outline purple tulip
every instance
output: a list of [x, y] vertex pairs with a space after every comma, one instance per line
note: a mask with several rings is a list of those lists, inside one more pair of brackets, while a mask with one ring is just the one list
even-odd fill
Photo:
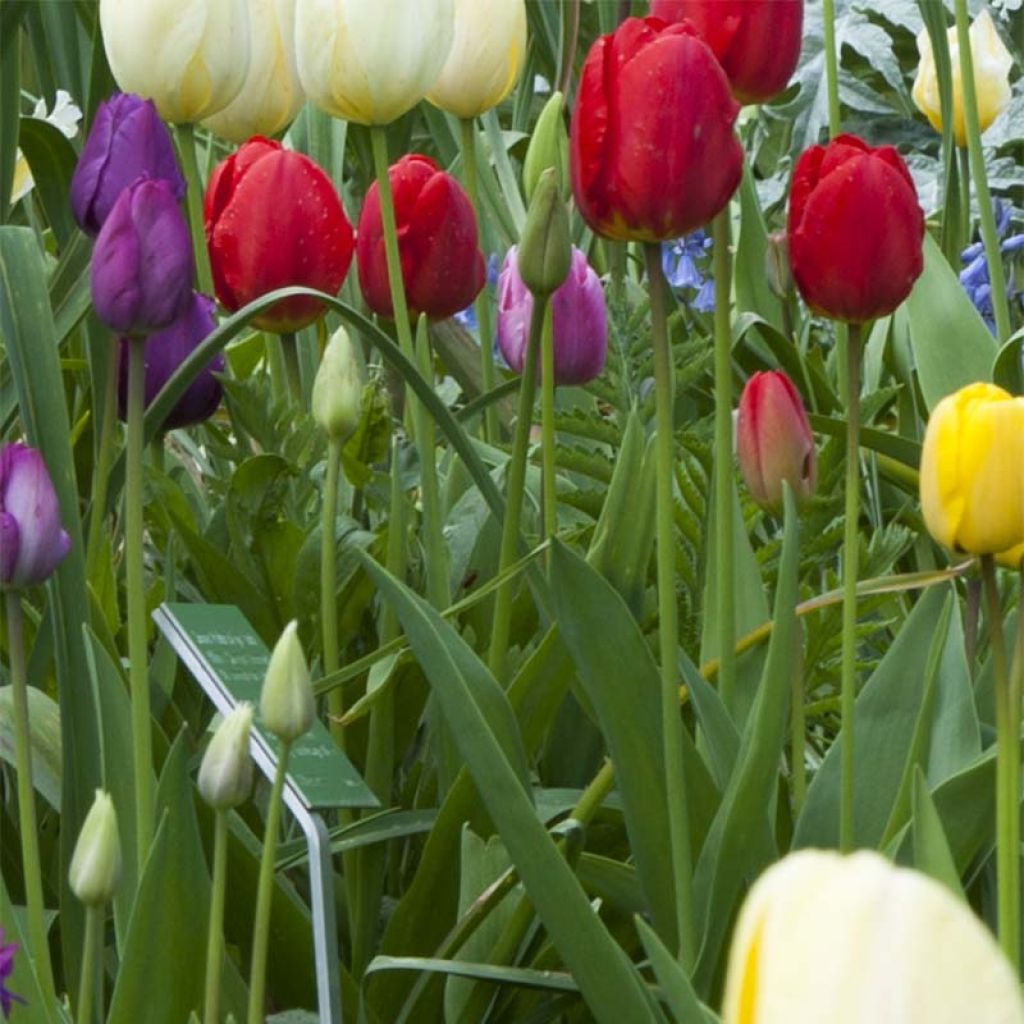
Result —
[[22, 587], [42, 583], [48, 578], [69, 550], [70, 538], [61, 525], [57, 497], [41, 453], [37, 450], [20, 443], [9, 443], [0, 448], [0, 586]]
[[[217, 327], [213, 299], [194, 291], [183, 314], [170, 326], [146, 339], [144, 353], [145, 370], [144, 389], [144, 406], [148, 406], [184, 360]], [[161, 428], [165, 431], [195, 424], [204, 421], [215, 411], [222, 397], [222, 386], [212, 374], [224, 371], [224, 355], [219, 352], [191, 383], [183, 396], [168, 415]], [[118, 400], [120, 417], [126, 420], [129, 347], [133, 342], [125, 338], [120, 342]]]
[[122, 335], [141, 335], [167, 327], [180, 315], [189, 300], [193, 277], [193, 257], [189, 232], [178, 206], [173, 185], [168, 181], [140, 178], [121, 192], [101, 229], [94, 248], [91, 267], [91, 289], [94, 306], [100, 319], [113, 330]]
[[92, 236], [98, 234], [122, 190], [143, 176], [170, 182], [176, 200], [184, 199], [187, 184], [179, 171], [171, 138], [152, 101], [129, 93], [117, 93], [100, 104], [71, 181], [70, 201], [74, 217], [83, 231]]
[[[603, 371], [607, 347], [607, 322], [603, 288], [597, 275], [579, 249], [573, 247], [569, 275], [551, 297], [554, 353], [554, 376], [556, 385], [580, 385], [596, 377]], [[519, 275], [516, 258], [517, 248], [513, 246], [506, 256], [498, 281], [497, 341], [504, 359], [515, 372], [522, 372], [534, 299]]]

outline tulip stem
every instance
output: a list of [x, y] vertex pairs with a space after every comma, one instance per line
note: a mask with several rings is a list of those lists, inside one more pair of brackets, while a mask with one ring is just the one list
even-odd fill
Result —
[[88, 536], [86, 551], [86, 577], [94, 586], [98, 586], [97, 572], [101, 542], [103, 537], [103, 525], [106, 518], [106, 508], [110, 470], [113, 456], [117, 401], [118, 361], [117, 349], [111, 349], [109, 353], [96, 465], [93, 473]]
[[104, 908], [102, 904], [86, 906], [85, 935], [81, 967], [76, 1024], [89, 1024], [94, 1018], [93, 1012], [97, 1003], [102, 1007], [102, 979], [99, 955], [102, 938]]
[[213, 296], [212, 274], [206, 242], [203, 212], [203, 185], [199, 170], [194, 125], [189, 123], [174, 126], [177, 136], [179, 156], [187, 186], [186, 205], [192, 242], [196, 276], [199, 284], [199, 290], [208, 295]]
[[291, 742], [281, 739], [278, 754], [277, 765], [268, 807], [258, 885], [253, 940], [247, 1024], [262, 1024], [264, 1016], [266, 963], [267, 958], [273, 886], [274, 866], [280, 825], [282, 797]]
[[31, 741], [22, 608], [18, 591], [9, 588], [6, 593], [13, 723], [17, 785], [18, 813], [24, 883], [28, 919], [29, 949], [37, 981], [49, 1004], [53, 1002], [55, 990], [46, 929], [37, 829], [36, 809], [32, 773]]
[[996, 783], [997, 895], [999, 943], [1017, 974], [1020, 966], [1019, 912], [1020, 896], [1020, 741], [1019, 732], [1020, 710], [1020, 684], [1008, 673], [1000, 603], [993, 555], [981, 555], [981, 566], [995, 685], [996, 738], [997, 748]]
[[839, 134], [841, 122], [838, 83], [838, 68], [835, 29], [835, 0], [823, 0], [824, 51], [828, 108], [829, 137], [834, 138]]
[[136, 849], [138, 877], [142, 877], [152, 838], [153, 818], [151, 720], [147, 652], [143, 549], [144, 357], [145, 341], [137, 338], [130, 341], [129, 352], [128, 411], [125, 498], [125, 560], [128, 620], [129, 674], [131, 705], [136, 825]]
[[[555, 439], [555, 378], [552, 305], [549, 300], [542, 333], [542, 392], [541, 396], [542, 418], [542, 483], [543, 505], [543, 539], [552, 539], [557, 530], [557, 508]], [[552, 550], [548, 548], [547, 561], [550, 568]]]
[[[336, 542], [335, 525], [337, 509], [337, 496], [342, 443], [338, 438], [330, 437], [328, 443], [322, 510], [321, 539], [321, 621], [323, 656], [323, 669], [325, 675], [338, 671], [340, 664], [337, 619], [336, 580]], [[344, 694], [341, 686], [332, 689], [327, 696], [331, 733], [341, 749], [345, 749], [345, 735], [340, 719], [344, 712]]]
[[847, 332], [847, 414], [844, 535], [843, 550], [842, 654], [841, 669], [841, 725], [842, 731], [839, 841], [841, 852], [853, 850], [855, 838], [854, 793], [855, 787], [855, 762], [854, 729], [856, 689], [856, 661], [857, 583], [859, 550], [859, 453], [860, 349], [861, 332], [859, 324], [849, 324]]
[[528, 340], [520, 382], [519, 403], [513, 445], [507, 475], [507, 500], [500, 547], [498, 576], [504, 580], [496, 591], [488, 663], [492, 673], [499, 683], [504, 683], [510, 627], [511, 607], [515, 581], [506, 575], [516, 556], [527, 463], [527, 456], [536, 389], [537, 367], [542, 332], [549, 300], [545, 297], [534, 296]]
[[227, 823], [227, 812], [222, 809], [216, 809], [215, 818], [212, 887], [207, 952], [204, 1007], [204, 1024], [219, 1024], [219, 1005], [221, 972], [223, 953], [223, 922], [226, 887]]
[[280, 343], [283, 356], [287, 388], [292, 402], [296, 409], [303, 409], [303, 398], [301, 378], [301, 371], [295, 332], [286, 332], [280, 335]]
[[1011, 329], [1005, 277], [1000, 246], [988, 183], [981, 137], [966, 0], [954, 0], [954, 6], [962, 88], [962, 107], [971, 171], [979, 207], [979, 225], [987, 260], [991, 290], [991, 300], [996, 323], [997, 340], [1001, 344], [1009, 339]]
[[676, 947], [680, 961], [687, 970], [694, 964], [696, 952], [695, 924], [693, 916], [692, 869], [683, 759], [683, 726], [679, 701], [678, 678], [678, 610], [675, 586], [675, 546], [673, 516], [674, 448], [673, 419], [673, 362], [667, 327], [665, 296], [666, 288], [661, 261], [661, 246], [657, 243], [645, 243], [644, 248], [650, 295], [656, 406], [656, 456], [657, 460], [656, 521], [656, 542], [663, 753], [676, 917]]
[[959, 179], [958, 183], [959, 197], [959, 215], [956, 251], [952, 254], [951, 265], [955, 267], [959, 264], [960, 254], [970, 239], [971, 205], [970, 201], [971, 189], [970, 156], [969, 150], [965, 147], [956, 146], [959, 168]]

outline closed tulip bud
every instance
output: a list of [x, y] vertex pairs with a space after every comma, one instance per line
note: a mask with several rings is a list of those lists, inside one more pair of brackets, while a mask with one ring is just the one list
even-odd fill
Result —
[[167, 326], [180, 315], [191, 296], [193, 273], [193, 256], [189, 232], [178, 205], [173, 184], [166, 181], [141, 179], [122, 191], [101, 228], [93, 251], [91, 265], [91, 293], [97, 316], [119, 335], [143, 335]]
[[253, 776], [252, 763], [249, 751], [249, 742], [253, 717], [253, 705], [243, 701], [224, 717], [206, 749], [198, 774], [198, 788], [205, 802], [216, 810], [226, 810], [242, 804], [251, 794]]
[[564, 95], [556, 90], [549, 99], [541, 111], [529, 142], [523, 165], [523, 184], [527, 199], [531, 200], [542, 172], [549, 167], [555, 168], [560, 195], [564, 198], [568, 198], [570, 186], [568, 144], [568, 135], [563, 118]]
[[100, 0], [100, 23], [108, 63], [120, 88], [153, 99], [163, 119], [176, 123], [195, 123], [226, 107], [239, 92], [248, 72], [250, 60], [250, 39], [247, 0], [104, 0]]
[[923, 268], [924, 219], [909, 170], [892, 146], [873, 148], [854, 135], [839, 135], [826, 146], [811, 146], [798, 160], [792, 179], [787, 226], [790, 262], [796, 286], [811, 309], [835, 319], [859, 323], [892, 313], [907, 297]]
[[737, 428], [737, 455], [741, 471], [751, 496], [761, 505], [774, 511], [782, 507], [784, 481], [788, 483], [798, 502], [813, 495], [816, 479], [816, 461], [814, 441], [802, 400], [789, 378], [780, 371], [756, 372], [747, 382], [740, 399]]
[[1012, 561], [1010, 550], [1024, 543], [1024, 397], [1014, 397], [996, 385], [976, 382], [940, 400], [929, 417], [921, 456], [920, 487], [922, 510], [929, 533], [947, 548], [977, 555], [1006, 553], [1006, 561]]
[[347, 331], [340, 326], [332, 336], [326, 347], [313, 384], [311, 403], [313, 417], [330, 439], [345, 441], [355, 430], [360, 421], [363, 384], [361, 369], [353, 346]]
[[255, 135], [273, 135], [285, 129], [293, 120], [305, 101], [296, 66], [294, 34], [296, 0], [249, 0], [249, 24], [251, 55], [248, 73], [239, 93], [228, 105], [204, 121], [205, 126], [222, 137], [240, 144]]
[[[603, 290], [600, 280], [581, 251], [573, 247], [569, 275], [551, 297], [554, 376], [556, 385], [580, 385], [600, 375], [603, 370], [607, 349], [607, 318]], [[517, 251], [514, 246], [506, 256], [498, 281], [497, 339], [500, 351], [510, 367], [519, 374], [523, 369], [533, 308], [534, 297], [523, 282], [518, 270]]]
[[122, 860], [116, 813], [111, 796], [102, 790], [96, 790], [94, 802], [84, 821], [73, 852], [69, 870], [70, 888], [78, 900], [86, 906], [101, 906], [111, 900], [121, 877]]
[[284, 630], [273, 650], [267, 668], [260, 699], [260, 718], [264, 727], [284, 742], [292, 742], [311, 728], [315, 715], [314, 696], [307, 662], [297, 636], [297, 622], [293, 620]]
[[712, 50], [728, 78], [735, 96], [743, 103], [766, 102], [785, 88], [797, 66], [802, 40], [803, 0], [651, 0], [650, 14], [670, 22], [688, 21]]
[[548, 168], [541, 174], [528, 211], [518, 251], [518, 270], [523, 281], [535, 296], [548, 296], [562, 284], [569, 272], [572, 250], [569, 234], [568, 212], [559, 192], [554, 168]]
[[[484, 259], [478, 247], [476, 218], [471, 203], [457, 181], [424, 155], [410, 154], [397, 161], [388, 171], [393, 196], [403, 279], [411, 318], [423, 313], [433, 320], [446, 318], [470, 305], [485, 283]], [[393, 317], [378, 187], [375, 181], [366, 194], [357, 229], [356, 255], [360, 288], [369, 307], [380, 316]]]
[[181, 200], [185, 197], [186, 183], [179, 170], [171, 138], [152, 101], [127, 93], [117, 93], [99, 105], [71, 181], [70, 200], [73, 215], [83, 231], [93, 236], [98, 233], [122, 190], [143, 176], [167, 181], [172, 185], [175, 198]]
[[729, 957], [722, 1018], [723, 1024], [938, 1024], [984, 1021], [988, 1024], [1022, 1024], [1024, 1009], [1014, 972], [984, 925], [940, 883], [916, 871], [896, 867], [876, 853], [864, 851], [849, 855], [806, 849], [785, 857], [761, 876], [748, 894], [736, 925]]
[[424, 98], [439, 76], [451, 48], [454, 35], [454, 0], [298, 0], [296, 11], [296, 50], [299, 75], [303, 88], [312, 102], [333, 116], [364, 125], [386, 125], [397, 119]]
[[[184, 312], [168, 327], [149, 336], [144, 343], [144, 404], [148, 406], [181, 364], [217, 326], [214, 301], [201, 293], [193, 292]], [[161, 426], [164, 431], [197, 424], [209, 418], [219, 405], [222, 395], [222, 386], [214, 374], [223, 372], [225, 365], [223, 353], [217, 353], [189, 385], [185, 393], [172, 409]], [[122, 421], [127, 418], [127, 394], [130, 339], [122, 339], [119, 352], [118, 412]]]
[[454, 36], [445, 64], [426, 97], [430, 102], [460, 118], [467, 119], [476, 117], [496, 106], [510, 93], [518, 78], [526, 56], [527, 18], [525, 0], [454, 0]]
[[772, 292], [780, 298], [785, 299], [789, 297], [793, 290], [793, 278], [789, 259], [788, 240], [785, 230], [771, 233], [767, 237], [767, 246], [765, 256], [765, 270], [767, 279]]
[[[1009, 75], [1013, 65], [1013, 58], [1002, 41], [987, 10], [983, 10], [970, 26], [969, 35], [980, 132], [984, 131], [1007, 105], [1011, 97]], [[920, 60], [912, 92], [914, 102], [937, 131], [941, 132], [943, 128], [938, 76], [930, 36], [925, 28], [916, 37]], [[953, 129], [957, 146], [966, 146], [966, 132], [963, 109], [963, 94], [957, 31], [954, 25], [947, 33], [952, 79]]]
[[[262, 137], [255, 137], [213, 169], [204, 200], [204, 222], [216, 296], [228, 311], [236, 311], [267, 292], [288, 286], [306, 286], [333, 295], [340, 289], [350, 266], [354, 247], [353, 232], [335, 188], [324, 171], [309, 158]], [[324, 315], [323, 303], [313, 298], [299, 297], [282, 300], [252, 319], [257, 328], [278, 333], [296, 331]]]
[[40, 451], [20, 443], [8, 443], [0, 447], [0, 587], [18, 588], [38, 584], [47, 580], [70, 549], [70, 538], [62, 527], [57, 496]]

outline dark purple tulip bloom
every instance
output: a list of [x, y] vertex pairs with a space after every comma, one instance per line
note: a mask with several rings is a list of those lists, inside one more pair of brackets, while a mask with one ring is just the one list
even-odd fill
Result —
[[19, 443], [11, 443], [0, 448], [0, 586], [22, 587], [44, 582], [68, 552], [71, 540], [62, 527], [57, 497], [40, 451]]
[[[596, 377], [603, 371], [607, 347], [607, 325], [605, 301], [601, 282], [581, 251], [573, 247], [569, 276], [551, 296], [554, 357], [554, 377], [557, 385], [580, 385]], [[509, 366], [520, 373], [524, 363], [534, 299], [519, 275], [516, 259], [517, 248], [508, 251], [498, 281], [497, 341], [501, 352]]]
[[179, 209], [173, 185], [166, 181], [141, 178], [121, 192], [99, 234], [93, 251], [91, 267], [91, 292], [97, 314], [106, 325], [119, 334], [139, 335], [153, 332], [169, 325], [180, 315], [191, 294], [193, 275], [192, 246], [187, 226]]
[[[183, 314], [167, 328], [150, 336], [145, 342], [145, 366], [144, 403], [147, 407], [184, 360], [217, 326], [214, 315], [215, 304], [211, 298], [195, 291]], [[224, 370], [224, 356], [219, 352], [193, 381], [161, 426], [164, 431], [192, 425], [204, 421], [215, 411], [222, 397], [222, 386], [213, 374]], [[118, 401], [120, 417], [126, 420], [129, 340], [123, 338], [120, 344]]]
[[176, 200], [184, 199], [187, 184], [179, 171], [171, 138], [152, 101], [129, 93], [117, 93], [100, 104], [71, 181], [70, 200], [74, 217], [83, 231], [92, 236], [98, 234], [122, 190], [143, 176], [170, 182]]

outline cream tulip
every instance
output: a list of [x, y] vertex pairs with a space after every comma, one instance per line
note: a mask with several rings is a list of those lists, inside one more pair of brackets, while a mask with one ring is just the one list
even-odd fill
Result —
[[249, 0], [249, 13], [251, 56], [248, 74], [239, 94], [222, 110], [204, 122], [205, 126], [222, 137], [241, 144], [254, 135], [273, 136], [286, 128], [296, 116], [305, 101], [296, 65], [294, 32], [296, 0]]
[[527, 37], [527, 18], [524, 0], [455, 0], [455, 29], [453, 43], [442, 71], [427, 96], [431, 103], [463, 119], [476, 117], [500, 103], [514, 87], [525, 60]]
[[364, 125], [387, 125], [418, 104], [436, 80], [451, 48], [454, 31], [453, 0], [298, 0], [296, 11], [296, 49], [299, 78], [310, 100], [331, 115]]
[[1022, 1024], [1024, 1008], [1014, 972], [984, 925], [942, 885], [925, 875], [895, 866], [876, 853], [864, 851], [849, 856], [809, 849], [788, 856], [769, 869], [750, 890], [737, 922], [729, 958], [722, 1024], [961, 1024], [970, 1020], [990, 1024]]
[[194, 123], [210, 116], [227, 106], [239, 94], [250, 67], [250, 38], [247, 0], [100, 0], [100, 20], [105, 49], [112, 73], [120, 88], [153, 100], [162, 118], [173, 123]]

